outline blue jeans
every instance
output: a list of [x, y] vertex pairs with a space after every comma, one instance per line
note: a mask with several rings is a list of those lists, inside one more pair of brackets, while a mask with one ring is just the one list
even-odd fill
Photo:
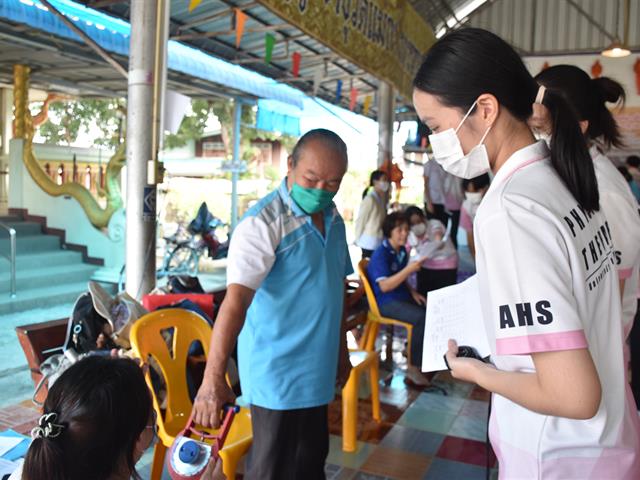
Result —
[[425, 306], [420, 305], [412, 301], [392, 301], [379, 306], [380, 312], [383, 316], [402, 321], [413, 325], [413, 329], [411, 343], [411, 357], [410, 361], [412, 365], [421, 368], [425, 324], [426, 310]]

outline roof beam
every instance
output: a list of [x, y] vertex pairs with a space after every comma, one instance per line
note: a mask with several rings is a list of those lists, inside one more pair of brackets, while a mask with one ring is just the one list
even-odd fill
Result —
[[[236, 33], [236, 29], [228, 29], [219, 31], [182, 34], [177, 35], [170, 38], [172, 40], [186, 40], [206, 38], [231, 35]], [[290, 24], [286, 24], [264, 25], [259, 27], [245, 28], [243, 33], [257, 33], [281, 30], [288, 28], [294, 28]]]

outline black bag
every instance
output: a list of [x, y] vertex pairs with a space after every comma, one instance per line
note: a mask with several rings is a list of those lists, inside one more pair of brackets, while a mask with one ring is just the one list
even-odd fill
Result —
[[108, 320], [98, 313], [94, 306], [91, 294], [89, 292], [85, 292], [77, 299], [68, 323], [67, 333], [65, 342], [63, 346], [63, 350], [72, 349], [78, 354], [83, 354], [97, 349], [97, 341], [100, 334], [104, 334], [104, 349], [116, 348], [116, 345], [111, 338], [112, 328]]

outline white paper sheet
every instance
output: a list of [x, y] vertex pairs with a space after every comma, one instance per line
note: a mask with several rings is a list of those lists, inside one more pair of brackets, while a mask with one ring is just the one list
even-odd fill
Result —
[[429, 292], [427, 299], [425, 331], [423, 350], [422, 371], [427, 372], [445, 370], [446, 366], [443, 357], [447, 350], [448, 339], [455, 339], [459, 345], [473, 346], [483, 358], [491, 353], [482, 317], [479, 293], [476, 274], [461, 283]]
[[0, 456], [4, 455], [7, 452], [12, 449], [17, 445], [23, 440], [22, 438], [12, 437], [0, 436]]

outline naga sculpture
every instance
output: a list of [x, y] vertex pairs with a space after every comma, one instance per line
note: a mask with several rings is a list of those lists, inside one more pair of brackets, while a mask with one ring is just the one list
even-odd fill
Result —
[[[103, 208], [89, 190], [77, 183], [66, 183], [59, 185], [49, 177], [34, 156], [32, 143], [35, 130], [32, 117], [28, 107], [28, 99], [30, 67], [23, 65], [14, 65], [14, 137], [24, 139], [23, 156], [23, 162], [33, 180], [43, 191], [52, 196], [68, 195], [76, 199], [83, 209], [89, 220], [96, 228], [102, 229], [108, 227], [109, 221], [115, 212], [123, 207], [123, 203], [119, 183], [119, 175], [126, 162], [126, 152], [124, 142], [120, 145], [115, 153], [109, 160], [106, 171], [104, 194], [107, 204]], [[46, 110], [37, 115], [46, 118]]]

